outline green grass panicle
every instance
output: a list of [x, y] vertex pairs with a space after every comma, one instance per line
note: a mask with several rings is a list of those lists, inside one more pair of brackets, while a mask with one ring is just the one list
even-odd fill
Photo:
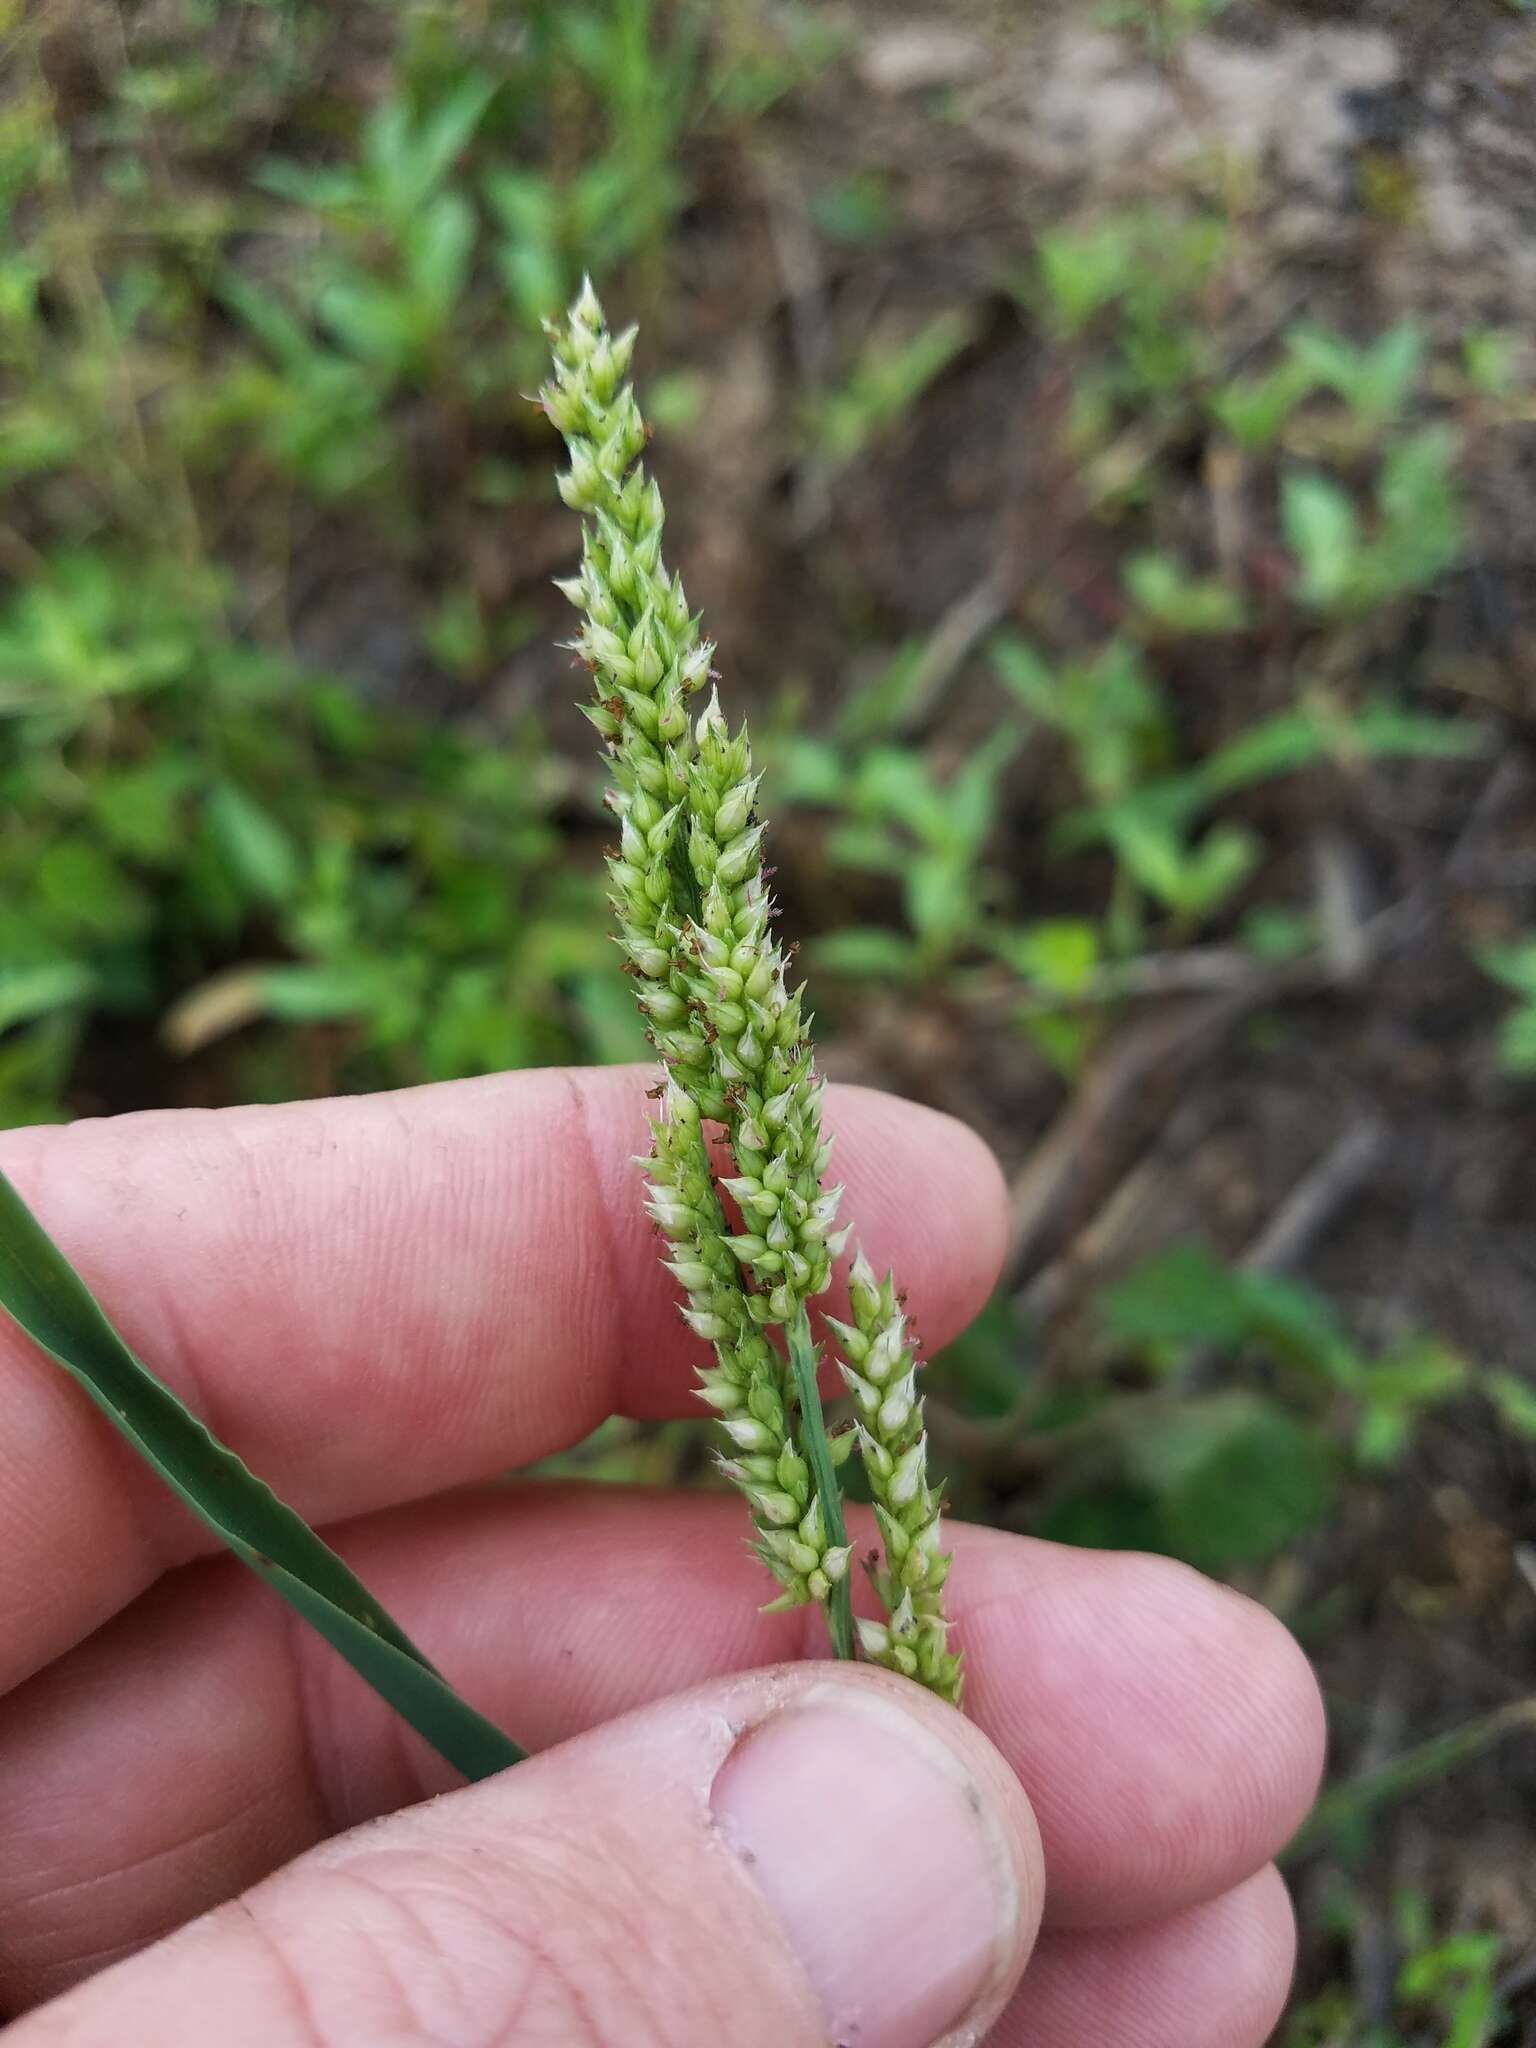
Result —
[[[851, 1440], [829, 1439], [821, 1412], [809, 1305], [824, 1293], [849, 1232], [836, 1226], [842, 1188], [822, 1186], [829, 1159], [803, 989], [790, 989], [762, 863], [757, 783], [746, 729], [730, 730], [714, 693], [713, 651], [662, 557], [662, 497], [639, 460], [648, 435], [627, 376], [636, 333], [611, 334], [589, 283], [553, 337], [555, 368], [541, 401], [570, 451], [560, 495], [585, 518], [582, 572], [561, 587], [584, 617], [574, 648], [595, 677], [595, 701], [584, 710], [608, 746], [621, 839], [609, 866], [618, 936], [652, 1040], [667, 1069], [650, 1160], [651, 1213], [672, 1249], [668, 1265], [687, 1295], [684, 1319], [715, 1348], [701, 1388], [732, 1441], [723, 1467], [751, 1503], [761, 1556], [782, 1587], [779, 1604], [823, 1603], [838, 1654], [852, 1655], [847, 1542], [835, 1470]], [[866, 1426], [861, 1441], [875, 1487], [915, 1485], [932, 1518], [919, 1551], [900, 1520], [885, 1514], [886, 1568], [874, 1576], [891, 1624], [866, 1638], [865, 1653], [956, 1698], [961, 1680], [936, 1595], [948, 1565], [938, 1548], [937, 1504], [925, 1477], [915, 1388], [898, 1434], [905, 1462], [899, 1483], [884, 1471], [886, 1444]], [[917, 1620], [906, 1594], [920, 1554], [929, 1577], [920, 1657], [909, 1640]], [[703, 1126], [722, 1127], [732, 1169], [716, 1180]], [[735, 1203], [741, 1227], [727, 1223], [721, 1192]]]

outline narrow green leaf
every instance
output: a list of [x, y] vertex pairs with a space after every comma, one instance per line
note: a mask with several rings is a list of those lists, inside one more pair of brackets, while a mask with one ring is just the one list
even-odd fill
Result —
[[470, 1779], [485, 1777], [520, 1760], [523, 1752], [503, 1733], [459, 1698], [422, 1653], [321, 1539], [198, 1420], [129, 1349], [83, 1282], [5, 1176], [0, 1173], [0, 1304], [26, 1334], [76, 1380], [141, 1457], [238, 1557], [288, 1601], [419, 1734]]
[[1326, 1791], [1281, 1858], [1288, 1865], [1327, 1846], [1340, 1834], [1358, 1834], [1374, 1816], [1487, 1753], [1513, 1734], [1536, 1731], [1536, 1697], [1518, 1700], [1415, 1746], [1352, 1779], [1345, 1780]]

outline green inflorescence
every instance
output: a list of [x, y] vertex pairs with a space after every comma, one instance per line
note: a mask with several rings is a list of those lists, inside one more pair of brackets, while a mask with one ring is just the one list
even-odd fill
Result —
[[[745, 727], [732, 732], [718, 706], [710, 645], [662, 556], [663, 501], [640, 460], [648, 434], [627, 375], [636, 332], [612, 335], [589, 283], [552, 337], [555, 369], [540, 399], [570, 451], [560, 495], [585, 520], [582, 570], [561, 588], [583, 616], [575, 647], [595, 677], [595, 701], [583, 707], [611, 755], [620, 844], [609, 865], [620, 946], [666, 1075], [649, 1158], [650, 1212], [669, 1246], [668, 1266], [686, 1295], [685, 1321], [714, 1348], [700, 1387], [731, 1442], [722, 1466], [750, 1503], [760, 1555], [783, 1589], [775, 1606], [824, 1605], [838, 1654], [853, 1655], [848, 1543], [835, 1468], [856, 1449], [865, 1461], [884, 1543], [884, 1565], [870, 1573], [887, 1619], [858, 1625], [864, 1655], [957, 1699], [961, 1659], [949, 1649], [941, 1596], [950, 1561], [940, 1548], [939, 1495], [929, 1483], [915, 1357], [892, 1280], [880, 1285], [862, 1257], [853, 1266], [851, 1323], [831, 1323], [858, 1415], [855, 1430], [829, 1436], [822, 1418], [809, 1304], [825, 1292], [849, 1232], [836, 1224], [842, 1189], [822, 1187], [830, 1153], [802, 989], [790, 989], [762, 863], [758, 786]], [[718, 1177], [705, 1126], [722, 1130], [730, 1169]], [[741, 1222], [728, 1218], [721, 1191], [730, 1197]]]

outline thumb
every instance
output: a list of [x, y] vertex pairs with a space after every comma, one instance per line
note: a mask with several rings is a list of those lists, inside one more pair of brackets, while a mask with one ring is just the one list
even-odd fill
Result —
[[315, 1850], [248, 1893], [18, 2023], [6, 2048], [117, 2048], [124, 2040], [196, 2048], [464, 2048], [494, 2040], [508, 2048], [710, 2048], [724, 2040], [739, 2048], [920, 2048], [979, 2038], [1013, 1989], [1034, 1940], [1043, 1889], [1038, 1840], [1028, 1803], [1002, 1759], [973, 1725], [908, 1682], [866, 1669], [801, 1664], [716, 1682], [607, 1724], [495, 1779], [362, 1828]]

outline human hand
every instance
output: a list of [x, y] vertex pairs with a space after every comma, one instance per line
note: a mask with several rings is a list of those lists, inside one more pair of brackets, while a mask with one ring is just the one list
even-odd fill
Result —
[[[693, 1340], [680, 1324], [629, 1160], [645, 1143], [642, 1073], [534, 1073], [335, 1103], [139, 1117], [7, 1135], [0, 1161], [137, 1350], [337, 1548], [465, 1693], [538, 1755], [497, 1779], [422, 1806], [452, 1775], [326, 1647], [209, 1540], [58, 1370], [6, 1324], [0, 1335], [0, 1991], [6, 2048], [366, 2048], [443, 2044], [927, 2048], [949, 2030], [1005, 2048], [1251, 2048], [1273, 2027], [1289, 1980], [1293, 1928], [1272, 1857], [1309, 1805], [1323, 1744], [1318, 1695], [1299, 1651], [1265, 1612], [1166, 1560], [1082, 1552], [955, 1526], [954, 1614], [968, 1660], [968, 1719], [885, 1673], [823, 1662], [820, 1613], [757, 1614], [765, 1589], [734, 1499], [567, 1485], [497, 1485], [495, 1475], [582, 1439], [604, 1416], [689, 1414]], [[859, 1089], [829, 1090], [828, 1119], [865, 1244], [904, 1275], [924, 1335], [941, 1343], [980, 1307], [1000, 1264], [1006, 1215], [999, 1175], [979, 1141], [947, 1119]]]

